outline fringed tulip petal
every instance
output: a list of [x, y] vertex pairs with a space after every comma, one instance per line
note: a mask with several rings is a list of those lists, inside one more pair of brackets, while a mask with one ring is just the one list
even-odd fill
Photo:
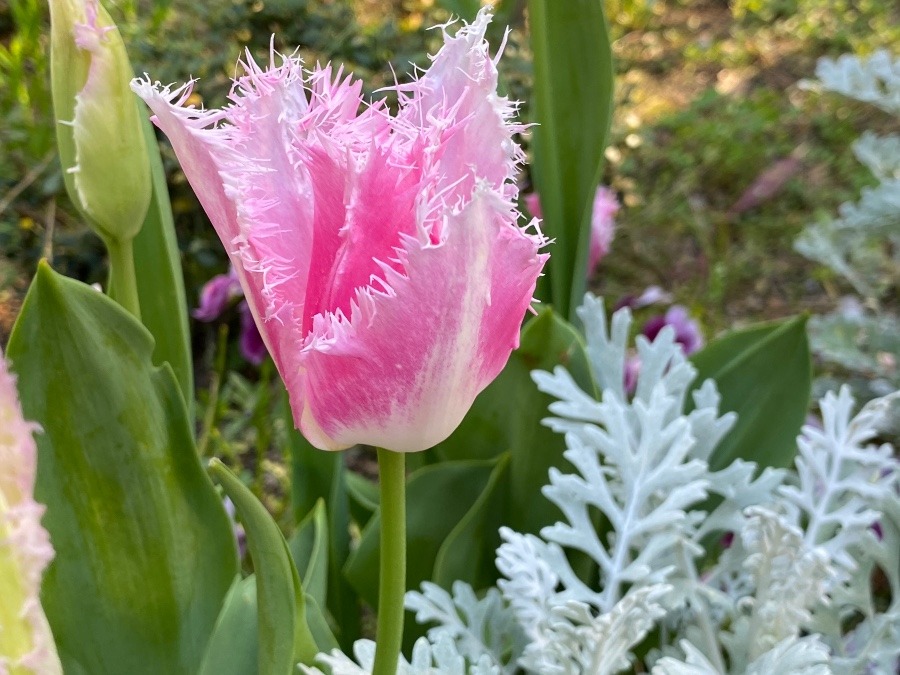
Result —
[[0, 352], [0, 673], [52, 675], [62, 672], [51, 633], [39, 599], [42, 573], [54, 554], [48, 537], [40, 522], [45, 508], [33, 499], [37, 458], [37, 452], [33, 436], [37, 426], [24, 421], [15, 386], [15, 379], [7, 370], [6, 361]]
[[401, 451], [424, 450], [450, 435], [477, 395], [500, 371], [517, 343], [520, 324], [547, 256], [538, 252], [545, 242], [538, 230], [530, 234], [517, 225], [515, 173], [523, 155], [512, 136], [524, 127], [511, 121], [515, 107], [497, 94], [497, 69], [483, 37], [491, 15], [484, 9], [474, 23], [449, 36], [427, 72], [410, 84], [396, 86], [401, 110], [393, 117], [382, 102], [363, 104], [361, 83], [326, 66], [303, 74], [293, 57], [263, 71], [247, 58], [245, 76], [236, 81], [230, 106], [209, 113], [181, 107], [190, 89], [173, 92], [136, 80], [133, 87], [147, 101], [176, 150], [185, 171], [232, 259], [260, 331], [289, 391], [295, 420], [312, 443], [323, 449], [342, 449], [361, 442]]
[[509, 223], [508, 208], [493, 193], [480, 191], [464, 209], [448, 217], [448, 239], [437, 246], [406, 238], [402, 254], [404, 274], [385, 266], [386, 288], [382, 291], [368, 289], [361, 291], [351, 317], [330, 315], [320, 318], [302, 354], [304, 404], [297, 421], [304, 435], [317, 447], [335, 450], [363, 442], [404, 452], [428, 448], [446, 438], [459, 423], [476, 395], [500, 372], [518, 341], [521, 319], [531, 303], [535, 281], [547, 256], [536, 253], [537, 241]]

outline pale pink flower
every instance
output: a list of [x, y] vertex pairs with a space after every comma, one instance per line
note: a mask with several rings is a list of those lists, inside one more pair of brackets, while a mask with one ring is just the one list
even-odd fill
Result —
[[33, 499], [37, 459], [37, 452], [33, 436], [37, 426], [24, 420], [15, 385], [15, 379], [8, 370], [4, 357], [0, 352], [0, 673], [33, 673], [41, 675], [54, 675], [62, 672], [51, 633], [39, 599], [41, 581], [44, 569], [53, 557], [53, 550], [47, 533], [40, 523], [45, 508]]
[[610, 189], [600, 185], [596, 191], [592, 209], [592, 221], [588, 268], [588, 275], [593, 274], [601, 260], [608, 254], [614, 237], [615, 229], [614, 217], [620, 207], [614, 192]]
[[228, 252], [264, 340], [288, 388], [296, 424], [316, 447], [337, 451], [361, 442], [400, 451], [421, 451], [445, 439], [459, 423], [477, 394], [500, 372], [519, 339], [519, 329], [547, 255], [538, 252], [545, 238], [517, 226], [515, 174], [523, 155], [512, 136], [522, 128], [511, 122], [515, 107], [497, 94], [497, 69], [483, 37], [491, 15], [483, 9], [474, 23], [444, 37], [444, 45], [420, 80], [396, 87], [401, 109], [392, 117], [383, 101], [363, 103], [361, 82], [325, 66], [306, 73], [293, 56], [263, 70], [248, 56], [227, 108], [205, 111], [181, 107], [191, 93], [191, 83], [174, 91], [137, 79], [131, 86], [152, 107], [157, 122], [172, 142], [184, 170]]
[[[600, 261], [608, 254], [614, 237], [615, 229], [614, 217], [620, 207], [614, 192], [609, 188], [602, 186], [598, 186], [594, 198], [592, 209], [591, 232], [587, 276], [591, 276], [595, 271]], [[536, 218], [543, 219], [543, 214], [540, 198], [538, 192], [533, 192], [524, 196], [525, 205], [531, 215]]]

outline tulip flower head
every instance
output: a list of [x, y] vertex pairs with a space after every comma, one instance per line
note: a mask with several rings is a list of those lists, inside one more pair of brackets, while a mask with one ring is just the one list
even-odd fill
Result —
[[131, 85], [155, 112], [155, 122], [171, 140], [184, 171], [227, 250], [261, 334], [288, 388], [296, 424], [315, 447], [337, 451], [361, 442], [401, 452], [425, 450], [449, 436], [478, 394], [500, 372], [518, 341], [521, 322], [532, 301], [536, 281], [548, 256], [538, 250], [546, 243], [533, 220], [532, 230], [517, 225], [515, 173], [523, 155], [512, 136], [523, 127], [513, 122], [514, 106], [497, 94], [497, 68], [483, 36], [492, 16], [485, 10], [451, 37], [444, 26], [444, 45], [419, 80], [396, 86], [400, 110], [393, 116], [382, 101], [363, 103], [361, 82], [327, 66], [305, 72], [297, 58], [272, 55], [270, 67], [262, 69], [248, 56], [225, 109], [204, 111], [182, 106], [191, 93], [192, 82], [174, 90], [137, 79]]
[[53, 556], [48, 534], [39, 523], [45, 508], [33, 500], [37, 455], [33, 434], [37, 426], [24, 420], [15, 387], [14, 377], [8, 372], [5, 360], [0, 352], [0, 674], [25, 675], [52, 675], [62, 672], [48, 624], [39, 600], [42, 572]]

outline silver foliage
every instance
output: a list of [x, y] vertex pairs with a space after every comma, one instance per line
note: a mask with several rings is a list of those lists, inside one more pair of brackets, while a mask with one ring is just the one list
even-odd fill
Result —
[[[842, 675], [896, 672], [900, 650], [900, 466], [892, 446], [877, 439], [900, 431], [900, 392], [868, 403], [857, 414], [848, 388], [821, 400], [822, 427], [805, 426], [799, 439], [795, 471], [760, 470], [742, 459], [715, 473], [706, 464], [715, 446], [733, 423], [733, 415], [719, 415], [719, 397], [711, 381], [693, 391], [694, 409], [685, 415], [685, 404], [696, 373], [666, 329], [651, 343], [639, 337], [638, 348], [644, 363], [633, 399], [613, 379], [623, 377], [631, 315], [622, 309], [608, 323], [601, 301], [589, 296], [580, 310], [594, 375], [607, 385], [600, 400], [580, 389], [565, 370], [532, 374], [540, 389], [556, 397], [545, 424], [565, 435], [571, 472], [552, 470], [543, 494], [560, 508], [564, 519], [533, 536], [502, 528], [498, 553], [499, 587], [479, 596], [467, 585], [457, 582], [450, 593], [430, 583], [407, 595], [407, 607], [431, 627], [397, 675], [513, 675], [522, 671], [543, 675], [606, 675], [633, 668], [635, 646], [654, 630], [661, 646], [642, 659], [653, 675]], [[335, 651], [318, 659], [334, 675], [369, 675], [375, 643], [359, 641], [352, 659]], [[878, 568], [890, 583], [892, 603], [886, 610], [876, 604], [870, 580]], [[701, 509], [711, 493], [722, 498], [711, 514]], [[728, 533], [724, 552], [708, 546]], [[609, 526], [598, 529], [598, 513]]]

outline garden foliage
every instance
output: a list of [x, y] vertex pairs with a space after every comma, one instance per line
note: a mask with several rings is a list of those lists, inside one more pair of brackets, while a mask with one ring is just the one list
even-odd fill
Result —
[[[899, 556], [900, 465], [891, 446], [876, 440], [897, 417], [898, 394], [871, 402], [854, 416], [854, 400], [846, 388], [821, 400], [822, 428], [806, 425], [797, 441], [798, 453], [793, 470], [763, 469], [740, 458], [720, 471], [710, 470], [709, 459], [716, 445], [734, 423], [734, 415], [719, 413], [719, 396], [712, 380], [693, 390], [692, 411], [684, 409], [697, 370], [681, 355], [668, 328], [652, 344], [638, 337], [638, 349], [645, 361], [634, 398], [628, 399], [620, 386], [630, 315], [621, 309], [607, 326], [601, 302], [589, 297], [581, 309], [591, 364], [605, 386], [600, 400], [578, 387], [564, 369], [533, 373], [539, 387], [557, 397], [546, 424], [566, 437], [571, 471], [552, 470], [543, 494], [560, 507], [566, 518], [533, 536], [505, 529], [496, 562], [504, 578], [480, 600], [462, 583], [449, 594], [430, 585], [408, 594], [407, 605], [421, 621], [437, 624], [428, 631], [432, 643], [455, 642], [458, 655], [475, 664], [488, 659], [497, 673], [615, 673], [632, 666], [637, 656], [655, 673], [820, 673], [893, 672], [900, 649]], [[873, 594], [873, 572], [887, 576], [893, 601], [885, 608]]]
[[[850, 371], [873, 376], [864, 389], [867, 396], [886, 393], [900, 386], [900, 366], [895, 362], [900, 349], [900, 317], [890, 309], [890, 296], [897, 291], [900, 275], [900, 134], [879, 135], [867, 130], [853, 145], [854, 154], [878, 182], [874, 187], [864, 188], [858, 202], [841, 204], [837, 217], [824, 218], [807, 226], [796, 242], [797, 251], [824, 265], [850, 285], [859, 297], [845, 300], [843, 308], [837, 312], [810, 320], [810, 330], [814, 348], [827, 359]], [[821, 59], [816, 70], [819, 87], [879, 108], [885, 113], [900, 120], [900, 58], [882, 49], [867, 58], [845, 55], [835, 60]]]

